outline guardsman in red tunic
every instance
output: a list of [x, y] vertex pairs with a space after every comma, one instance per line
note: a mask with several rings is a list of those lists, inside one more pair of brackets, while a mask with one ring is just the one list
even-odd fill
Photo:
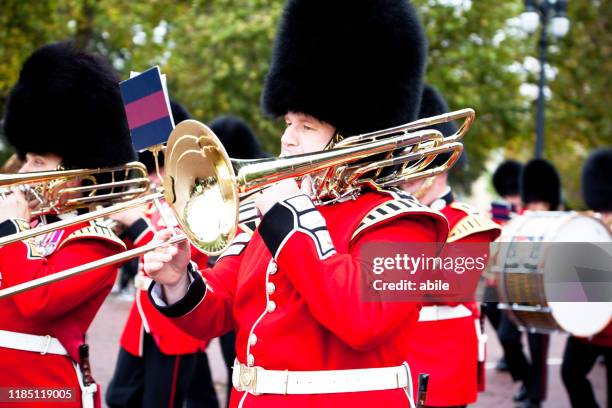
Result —
[[[121, 338], [121, 344], [114, 373], [105, 396], [106, 403], [110, 408], [139, 406], [148, 407], [167, 407], [182, 406], [185, 401], [190, 406], [218, 407], [218, 403], [205, 351], [207, 343], [188, 335], [173, 324], [151, 304], [147, 293], [151, 280], [143, 271], [140, 261], [134, 283], [136, 293]], [[119, 235], [126, 243], [129, 249], [143, 246], [151, 242], [156, 231], [177, 226], [172, 210], [165, 202], [161, 200], [160, 207], [164, 214], [163, 218], [154, 204], [149, 204], [144, 211], [138, 208], [122, 212], [111, 216], [124, 231]], [[159, 184], [154, 156], [149, 152], [139, 153], [139, 160], [147, 166], [151, 180], [155, 186]], [[169, 101], [175, 123], [191, 118], [186, 109], [175, 101]], [[208, 257], [192, 246], [192, 257], [200, 267], [205, 268]], [[198, 383], [198, 392], [193, 395], [189, 392], [191, 384]], [[162, 175], [164, 162], [163, 153], [159, 153], [159, 164]], [[204, 369], [196, 371], [200, 363]]]
[[[232, 407], [373, 407], [406, 407], [411, 396], [406, 346], [415, 329], [419, 311], [419, 303], [380, 301], [381, 294], [369, 291], [372, 298], [364, 298], [365, 283], [371, 276], [366, 272], [373, 262], [362, 251], [367, 245], [400, 242], [446, 242], [447, 223], [443, 216], [399, 191], [362, 191], [360, 195], [316, 206], [309, 195], [309, 183], [286, 180], [266, 189], [256, 200], [240, 207], [240, 232], [212, 269], [202, 270], [203, 279], [189, 262], [188, 245], [165, 247], [145, 255], [145, 270], [156, 282], [149, 291], [159, 309], [190, 334], [206, 339], [236, 329], [236, 357], [233, 373]], [[262, 101], [267, 114], [284, 117], [287, 126], [280, 143], [283, 156], [317, 152], [331, 146], [339, 138], [385, 128], [417, 119], [425, 57], [425, 37], [414, 10], [406, 1], [354, 0], [348, 1], [290, 0], [286, 7]], [[165, 230], [157, 238], [164, 240], [170, 233]]]
[[[498, 328], [498, 336], [503, 348], [509, 371], [514, 381], [521, 381], [522, 385], [514, 395], [513, 400], [519, 403], [519, 408], [539, 408], [546, 398], [547, 390], [547, 361], [550, 335], [541, 333], [527, 333], [531, 361], [529, 361], [523, 351], [521, 340], [522, 334], [518, 329], [507, 313], [502, 313], [500, 324]], [[551, 163], [543, 159], [533, 159], [525, 165], [521, 174], [520, 184], [521, 188], [521, 200], [524, 207], [522, 211], [558, 211], [561, 199], [561, 184], [559, 174]]]
[[[109, 66], [99, 58], [76, 49], [68, 42], [44, 46], [31, 55], [23, 66], [19, 79], [8, 99], [4, 129], [8, 140], [24, 162], [21, 172], [56, 170], [60, 166], [67, 169], [116, 166], [135, 159], [119, 93], [118, 80]], [[99, 392], [88, 371], [84, 345], [86, 331], [113, 285], [116, 275], [116, 266], [107, 266], [0, 300], [0, 386], [3, 390], [1, 406], [49, 406], [57, 403], [44, 399], [51, 397], [59, 401], [72, 400], [60, 406], [91, 407], [100, 403]], [[125, 248], [124, 243], [107, 228], [94, 222], [74, 225], [0, 248], [1, 289], [9, 287], [119, 253]], [[6, 236], [38, 224], [68, 218], [74, 214], [49, 215], [35, 219], [30, 218], [30, 206], [21, 192], [16, 190], [0, 199], [0, 235]], [[11, 405], [7, 390], [20, 390], [28, 387], [51, 389], [42, 399], [34, 400], [35, 392]]]
[[[162, 406], [167, 407], [180, 406], [189, 399], [188, 392], [190, 385], [194, 380], [199, 352], [205, 352], [207, 343], [188, 335], [173, 324], [152, 305], [147, 293], [151, 280], [143, 271], [140, 261], [135, 279], [136, 294], [120, 339], [120, 349], [114, 374], [105, 397], [108, 407], [120, 407], [141, 406], [145, 407]], [[147, 206], [142, 217], [132, 222], [128, 221], [130, 214], [122, 214], [120, 218], [130, 226], [121, 234], [129, 249], [143, 246], [151, 242], [156, 231], [168, 227], [153, 204]], [[207, 379], [198, 378], [199, 387], [204, 391], [197, 404], [212, 407], [218, 405], [209, 369]], [[192, 257], [201, 268], [206, 267], [208, 257], [192, 247]], [[166, 203], [162, 201], [161, 206], [165, 213], [165, 219], [173, 223], [170, 227], [176, 226], [171, 210]]]
[[[591, 384], [587, 377], [599, 356], [604, 356], [607, 372], [607, 391], [608, 407], [612, 405], [612, 321], [602, 332], [588, 339], [569, 336], [565, 348], [561, 370], [563, 382], [569, 395], [570, 401], [573, 408], [594, 408], [599, 407], [596, 401]], [[612, 148], [604, 148], [591, 153], [584, 166], [582, 174], [582, 193], [587, 206], [593, 210], [598, 212], [603, 223], [607, 225], [612, 234]]]
[[[415, 334], [407, 345], [410, 357], [408, 361], [412, 368], [413, 381], [417, 381], [418, 373], [429, 373], [429, 382], [425, 404], [429, 407], [465, 406], [476, 401], [478, 389], [479, 368], [484, 368], [485, 338], [481, 330], [478, 305], [475, 301], [461, 302], [436, 302], [424, 303], [416, 328]], [[448, 240], [449, 244], [465, 243], [492, 242], [502, 232], [499, 226], [479, 213], [476, 209], [455, 200], [447, 181], [447, 174], [444, 173], [427, 179], [405, 184], [403, 189], [414, 194], [421, 202], [442, 213], [448, 220], [450, 232]], [[419, 117], [427, 117], [448, 112], [448, 106], [442, 96], [431, 86], [425, 84]], [[446, 123], [435, 128], [447, 136], [457, 131], [456, 124]], [[434, 167], [440, 165], [448, 159], [450, 155], [440, 155], [429, 166]]]

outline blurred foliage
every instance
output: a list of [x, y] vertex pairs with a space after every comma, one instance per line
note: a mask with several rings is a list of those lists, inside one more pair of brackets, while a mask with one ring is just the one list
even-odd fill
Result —
[[[219, 114], [231, 113], [244, 118], [253, 128], [269, 151], [276, 153], [283, 124], [262, 117], [258, 103], [271, 54], [272, 45], [283, 4], [283, 0], [177, 0], [173, 1], [143, 0], [128, 2], [121, 0], [40, 0], [32, 3], [19, 0], [0, 0], [0, 115], [11, 85], [17, 80], [20, 65], [31, 52], [48, 42], [74, 38], [80, 46], [107, 56], [123, 78], [129, 77], [129, 70], [142, 71], [156, 63], [168, 77], [170, 95], [189, 109], [195, 118], [207, 122]], [[452, 110], [470, 106], [477, 110], [477, 123], [465, 139], [470, 165], [452, 172], [454, 178], [465, 189], [483, 172], [492, 151], [503, 151], [507, 156], [527, 160], [533, 155], [535, 103], [518, 92], [523, 83], [537, 83], [537, 73], [525, 69], [525, 56], [537, 54], [537, 38], [524, 36], [516, 26], [517, 18], [523, 10], [523, 1], [465, 0], [414, 0], [429, 35], [430, 54], [427, 80], [445, 95]], [[579, 204], [579, 174], [582, 160], [594, 146], [609, 145], [612, 134], [610, 83], [612, 76], [612, 8], [609, 0], [570, 3], [569, 16], [572, 22], [571, 34], [551, 47], [551, 63], [558, 71], [551, 84], [552, 98], [548, 101], [546, 155], [559, 166], [570, 203]]]

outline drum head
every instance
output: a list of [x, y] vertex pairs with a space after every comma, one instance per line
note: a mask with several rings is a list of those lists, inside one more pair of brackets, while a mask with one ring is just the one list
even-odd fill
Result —
[[543, 266], [545, 295], [553, 317], [562, 329], [576, 336], [588, 337], [596, 334], [606, 327], [612, 317], [612, 240], [608, 231], [601, 223], [590, 217], [576, 215], [560, 225], [555, 232], [545, 256], [545, 262]]
[[580, 337], [590, 337], [600, 332], [610, 323], [612, 314], [612, 302], [548, 302], [554, 318], [561, 328], [573, 335]]

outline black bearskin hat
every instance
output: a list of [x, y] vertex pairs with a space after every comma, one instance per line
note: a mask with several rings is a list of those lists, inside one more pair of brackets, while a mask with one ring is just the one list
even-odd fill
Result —
[[551, 212], [557, 210], [561, 200], [561, 187], [559, 174], [551, 163], [543, 159], [533, 159], [525, 165], [521, 174], [520, 184], [521, 190], [521, 198], [524, 204], [541, 201], [549, 203]]
[[420, 102], [427, 51], [426, 36], [413, 6], [406, 0], [288, 0], [277, 35], [271, 66], [266, 81], [262, 99], [263, 111], [270, 116], [279, 117], [290, 111], [307, 114], [332, 125], [343, 137], [374, 131], [409, 122], [416, 119]]
[[[183, 121], [191, 118], [191, 116], [187, 109], [179, 103], [173, 100], [170, 100], [170, 106], [172, 115], [175, 125], [176, 125]], [[146, 166], [149, 173], [156, 171], [154, 154], [147, 150], [138, 153], [138, 160]], [[164, 154], [160, 151], [158, 154], [158, 158], [159, 166], [162, 167], [164, 166]]]
[[[444, 114], [449, 112], [449, 108], [446, 101], [439, 91], [429, 84], [425, 84], [423, 89], [418, 117], [419, 119]], [[450, 122], [441, 123], [431, 127], [431, 128], [439, 131], [445, 136], [449, 136], [455, 133], [458, 129], [457, 124], [454, 121]], [[437, 156], [427, 168], [431, 168], [439, 166], [446, 162], [450, 157], [452, 153], [445, 153]], [[467, 164], [467, 156], [464, 150], [454, 166], [458, 168], [465, 167]]]
[[238, 118], [233, 116], [228, 115], [218, 117], [211, 122], [209, 127], [216, 135], [220, 140], [231, 158], [244, 159], [250, 159], [263, 158], [267, 156], [262, 149], [260, 144], [257, 138], [253, 132], [245, 122]]
[[500, 197], [519, 195], [520, 193], [519, 182], [523, 165], [516, 160], [508, 159], [501, 163], [494, 172], [492, 179], [493, 186]]
[[589, 156], [584, 166], [582, 174], [582, 187], [583, 197], [588, 207], [596, 211], [603, 212], [612, 212], [612, 148], [603, 148], [595, 151]]
[[77, 49], [70, 43], [64, 42], [44, 46], [33, 53], [23, 65], [18, 81], [10, 93], [6, 107], [4, 129], [8, 141], [22, 159], [28, 152], [41, 154], [52, 153], [62, 157], [65, 168], [92, 168], [118, 165], [137, 159], [132, 145], [118, 85], [118, 78], [108, 64], [100, 58]]

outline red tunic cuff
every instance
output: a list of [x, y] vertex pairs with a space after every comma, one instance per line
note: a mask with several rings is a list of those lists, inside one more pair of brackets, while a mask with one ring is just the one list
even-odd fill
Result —
[[10, 235], [15, 234], [27, 228], [27, 224], [28, 224], [25, 220], [21, 219], [8, 219], [1, 223], [0, 224], [0, 237], [4, 237]]
[[204, 298], [206, 294], [206, 286], [202, 277], [194, 268], [190, 262], [188, 267], [188, 271], [193, 279], [188, 288], [187, 292], [184, 297], [174, 304], [168, 305], [161, 305], [156, 302], [152, 294], [153, 290], [158, 285], [155, 281], [149, 288], [148, 294], [151, 302], [161, 313], [170, 318], [176, 318], [186, 315], [198, 306]]

